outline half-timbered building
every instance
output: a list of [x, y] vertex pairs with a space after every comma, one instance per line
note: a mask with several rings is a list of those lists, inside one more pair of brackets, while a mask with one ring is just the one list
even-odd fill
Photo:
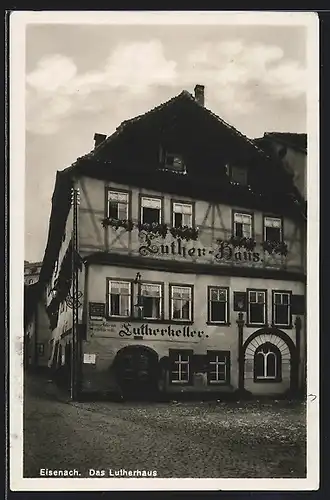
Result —
[[[305, 344], [306, 340], [305, 301], [306, 260], [305, 243], [306, 218], [304, 200], [280, 161], [269, 156], [252, 141], [204, 107], [204, 86], [196, 85], [194, 96], [186, 91], [143, 115], [124, 122], [109, 137], [95, 133], [95, 148], [70, 167], [58, 173], [53, 197], [48, 240], [40, 278], [47, 290], [47, 306], [52, 332], [50, 366], [70, 370], [72, 348], [77, 349], [79, 390], [84, 393], [97, 392], [140, 394], [195, 392], [225, 394], [237, 392], [279, 397], [296, 391], [304, 386]], [[72, 344], [72, 314], [70, 294], [72, 270], [76, 271], [78, 288], [77, 344]], [[71, 203], [71, 188], [80, 193], [77, 206]]]

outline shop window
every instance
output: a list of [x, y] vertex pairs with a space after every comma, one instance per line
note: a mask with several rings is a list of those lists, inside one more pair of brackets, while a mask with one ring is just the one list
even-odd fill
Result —
[[170, 384], [188, 385], [192, 383], [192, 372], [191, 367], [192, 355], [192, 351], [184, 350], [170, 350], [170, 357], [169, 355], [170, 363]]
[[268, 343], [263, 344], [256, 349], [254, 357], [254, 378], [255, 382], [264, 381], [277, 382], [281, 381], [281, 354], [278, 348], [271, 343], [267, 342]]
[[291, 292], [274, 291], [272, 292], [273, 300], [273, 324], [276, 326], [282, 326], [282, 327], [286, 326], [290, 327], [292, 324], [291, 301]]
[[207, 351], [208, 375], [208, 384], [212, 385], [219, 384], [228, 384], [230, 381], [230, 351]]
[[208, 288], [208, 321], [212, 323], [228, 324], [229, 320], [229, 289], [226, 287], [212, 287], [214, 286]]
[[192, 303], [193, 289], [192, 285], [184, 286], [186, 285], [170, 285], [170, 302], [171, 320], [188, 321], [192, 321], [193, 315], [193, 308]]
[[173, 202], [173, 206], [172, 221], [173, 227], [177, 227], [176, 228], [185, 226], [192, 227], [193, 225], [193, 208], [192, 204], [179, 202]]
[[268, 217], [264, 217], [264, 241], [281, 242], [282, 240], [282, 219], [280, 218]]
[[127, 317], [131, 315], [131, 295], [132, 283], [128, 281], [120, 280], [108, 280], [108, 312], [109, 316], [123, 317]]
[[234, 212], [233, 215], [234, 220], [233, 221], [233, 235], [236, 237], [243, 238], [243, 237], [247, 238], [251, 238], [252, 236], [252, 216], [253, 215], [244, 213]]
[[248, 290], [248, 324], [252, 326], [257, 325], [262, 326], [266, 324], [267, 317], [266, 310], [266, 290]]
[[161, 208], [162, 202], [160, 198], [142, 197], [141, 200], [141, 214], [140, 219], [141, 223], [146, 224], [151, 224], [155, 223], [157, 224], [161, 223], [162, 219]]

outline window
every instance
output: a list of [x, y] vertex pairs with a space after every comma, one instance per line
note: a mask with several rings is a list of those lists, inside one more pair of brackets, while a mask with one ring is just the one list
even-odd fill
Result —
[[131, 282], [126, 281], [108, 280], [108, 292], [109, 296], [108, 301], [108, 310], [109, 316], [117, 316], [121, 317], [130, 316], [131, 312], [131, 290], [132, 286]]
[[151, 319], [157, 319], [161, 318], [162, 314], [162, 284], [147, 284], [141, 284], [140, 294], [141, 292], [141, 302], [143, 317]]
[[193, 208], [191, 204], [178, 202], [173, 202], [173, 216], [172, 214], [173, 219], [172, 221], [175, 228], [185, 226], [192, 227], [193, 224], [192, 215]]
[[128, 218], [129, 194], [125, 192], [108, 190], [108, 217], [121, 220], [127, 220]]
[[291, 292], [287, 292], [273, 291], [272, 296], [273, 294], [273, 324], [277, 326], [291, 326], [292, 321], [291, 312]]
[[44, 344], [42, 343], [37, 343], [37, 352], [39, 356], [43, 356], [44, 354]]
[[170, 382], [173, 384], [190, 384], [192, 380], [191, 367], [192, 352], [183, 350], [173, 351], [170, 350]]
[[232, 166], [231, 169], [231, 182], [246, 186], [248, 183], [247, 168], [242, 167]]
[[218, 287], [209, 287], [208, 292], [208, 300], [209, 310], [208, 321], [214, 323], [227, 324], [229, 320], [228, 317], [229, 308], [228, 297], [228, 288]]
[[208, 369], [208, 384], [212, 385], [215, 384], [228, 384], [230, 380], [230, 351], [207, 351]]
[[171, 314], [171, 319], [174, 320], [192, 321], [192, 285], [186, 286], [174, 285], [170, 285], [170, 292]]
[[252, 236], [252, 215], [242, 213], [234, 212], [234, 221], [233, 228], [234, 236], [238, 237], [242, 237], [251, 238]]
[[281, 242], [282, 240], [282, 219], [280, 218], [265, 217], [264, 220], [264, 240], [266, 241]]
[[178, 155], [170, 153], [166, 153], [165, 156], [165, 166], [164, 164], [165, 169], [174, 171], [180, 173], [186, 173], [186, 167], [182, 158], [180, 155]]
[[161, 223], [161, 199], [159, 198], [142, 197], [141, 202], [141, 222], [149, 224], [156, 223]]
[[256, 349], [254, 357], [254, 379], [257, 383], [257, 381], [266, 381], [275, 382], [281, 381], [281, 354], [278, 348], [271, 343], [267, 342], [267, 343], [261, 345]]
[[248, 324], [253, 325], [264, 325], [266, 322], [266, 291], [262, 290], [248, 290]]

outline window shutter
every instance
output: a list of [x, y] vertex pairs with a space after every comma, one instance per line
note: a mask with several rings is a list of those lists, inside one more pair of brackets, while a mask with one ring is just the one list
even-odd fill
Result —
[[234, 311], [237, 311], [246, 312], [247, 308], [247, 296], [246, 292], [234, 292]]
[[305, 296], [303, 295], [292, 295], [291, 300], [291, 304], [292, 314], [296, 314], [299, 315], [305, 314]]

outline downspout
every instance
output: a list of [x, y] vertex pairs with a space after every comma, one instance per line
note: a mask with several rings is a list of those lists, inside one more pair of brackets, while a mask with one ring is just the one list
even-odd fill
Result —
[[238, 386], [239, 394], [242, 395], [244, 391], [244, 363], [243, 340], [244, 320], [243, 313], [239, 311], [238, 316], [237, 322], [238, 328]]

